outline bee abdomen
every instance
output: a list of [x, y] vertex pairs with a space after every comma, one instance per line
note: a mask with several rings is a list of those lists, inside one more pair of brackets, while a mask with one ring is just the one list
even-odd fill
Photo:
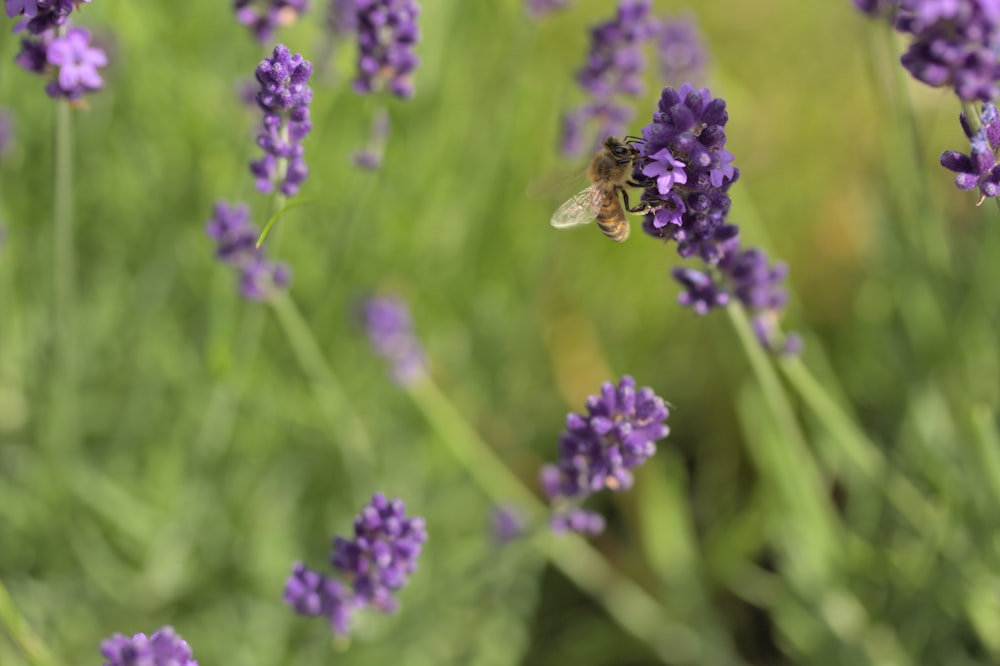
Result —
[[596, 218], [596, 222], [603, 233], [610, 239], [617, 242], [622, 242], [626, 240], [629, 234], [630, 229], [622, 208], [619, 202], [615, 199], [613, 204], [602, 208]]

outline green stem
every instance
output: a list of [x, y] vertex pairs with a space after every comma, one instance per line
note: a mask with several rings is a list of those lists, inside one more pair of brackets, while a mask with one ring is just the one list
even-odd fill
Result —
[[780, 366], [786, 378], [808, 407], [834, 439], [847, 462], [871, 484], [881, 485], [889, 501], [912, 526], [922, 533], [931, 532], [939, 535], [944, 517], [905, 476], [892, 471], [880, 449], [855, 423], [847, 413], [823, 388], [799, 359], [789, 358], [781, 361]]
[[[706, 645], [696, 629], [672, 619], [660, 603], [634, 582], [620, 573], [592, 546], [577, 535], [552, 535], [547, 533], [534, 539], [536, 544], [552, 564], [581, 589], [597, 600], [623, 629], [648, 646], [664, 664], [710, 663], [715, 664], [739, 663], [739, 659], [731, 653], [708, 661], [704, 653], [718, 652], [717, 646]], [[538, 520], [547, 514], [547, 507], [530, 491], [468, 423], [455, 406], [429, 378], [407, 386], [407, 392], [450, 452], [494, 503], [515, 503]]]
[[[816, 575], [825, 576], [831, 574], [832, 557], [837, 547], [839, 524], [831, 506], [824, 493], [825, 483], [806, 442], [793, 409], [771, 361], [754, 334], [745, 310], [740, 303], [731, 303], [726, 309], [758, 382], [763, 399], [772, 417], [780, 437], [763, 436], [750, 443], [758, 449], [754, 453], [758, 461], [759, 472], [769, 478], [780, 492], [783, 503], [795, 509], [793, 513], [806, 517], [798, 527], [815, 538], [806, 538], [805, 534], [796, 534], [799, 544], [811, 544], [808, 559]], [[801, 548], [799, 555], [807, 555], [805, 548]]]
[[55, 375], [54, 395], [55, 399], [53, 422], [59, 446], [64, 450], [74, 447], [77, 435], [77, 416], [76, 393], [78, 384], [75, 325], [75, 269], [73, 215], [73, 160], [72, 111], [68, 101], [61, 100], [56, 103], [54, 173], [54, 267]]
[[269, 302], [303, 373], [310, 379], [313, 392], [332, 431], [340, 442], [347, 478], [352, 490], [352, 496], [363, 504], [368, 500], [374, 479], [376, 456], [371, 438], [363, 421], [351, 407], [350, 398], [332, 369], [306, 321], [288, 293], [281, 293], [272, 298]]
[[45, 645], [32, 630], [17, 608], [2, 582], [0, 582], [0, 621], [3, 625], [14, 642], [26, 657], [32, 666], [53, 666], [57, 663]]

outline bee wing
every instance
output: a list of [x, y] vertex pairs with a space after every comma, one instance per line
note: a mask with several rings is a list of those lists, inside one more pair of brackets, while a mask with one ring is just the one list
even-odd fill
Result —
[[553, 214], [551, 220], [551, 226], [558, 228], [568, 228], [589, 222], [595, 218], [599, 207], [599, 197], [595, 196], [595, 188], [589, 187], [574, 196], [560, 206]]

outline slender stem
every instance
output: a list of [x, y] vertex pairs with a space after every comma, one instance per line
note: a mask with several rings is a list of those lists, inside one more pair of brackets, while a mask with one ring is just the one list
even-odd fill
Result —
[[53, 420], [59, 446], [65, 449], [74, 447], [77, 435], [77, 415], [76, 394], [78, 382], [75, 325], [75, 271], [73, 213], [73, 160], [72, 111], [68, 101], [60, 99], [56, 104], [54, 173], [54, 261], [55, 381], [54, 391], [55, 409]]
[[269, 302], [303, 373], [309, 378], [315, 396], [329, 425], [339, 441], [349, 484], [355, 499], [364, 503], [368, 499], [374, 479], [376, 455], [373, 443], [364, 422], [352, 408], [350, 399], [329, 363], [301, 313], [288, 293], [281, 293], [272, 298]]
[[0, 621], [14, 642], [24, 654], [32, 666], [55, 666], [57, 662], [44, 644], [32, 630], [17, 608], [2, 582], [0, 582]]
[[[598, 601], [622, 628], [647, 645], [663, 663], [674, 664], [698, 663], [711, 646], [705, 645], [697, 630], [673, 619], [658, 601], [630, 579], [622, 575], [592, 546], [577, 535], [551, 535], [547, 533], [536, 537], [535, 543], [550, 561], [581, 589]], [[486, 494], [496, 503], [514, 502], [538, 520], [548, 512], [545, 505], [531, 492], [469, 424], [454, 405], [429, 378], [407, 386], [407, 392], [451, 453]], [[735, 655], [729, 654], [710, 663], [740, 663]]]

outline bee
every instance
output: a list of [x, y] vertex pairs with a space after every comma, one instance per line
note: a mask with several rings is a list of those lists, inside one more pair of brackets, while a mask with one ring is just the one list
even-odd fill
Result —
[[[602, 232], [611, 240], [621, 242], [627, 239], [630, 229], [625, 214], [625, 210], [631, 213], [648, 213], [652, 208], [646, 203], [631, 207], [625, 186], [640, 187], [645, 184], [634, 182], [630, 179], [632, 164], [640, 152], [632, 143], [638, 139], [627, 137], [625, 141], [608, 136], [599, 152], [595, 154], [588, 167], [587, 172], [591, 185], [561, 205], [552, 215], [551, 226], [558, 228], [566, 228], [583, 224], [595, 219]], [[619, 198], [620, 191], [624, 199], [624, 209]]]

